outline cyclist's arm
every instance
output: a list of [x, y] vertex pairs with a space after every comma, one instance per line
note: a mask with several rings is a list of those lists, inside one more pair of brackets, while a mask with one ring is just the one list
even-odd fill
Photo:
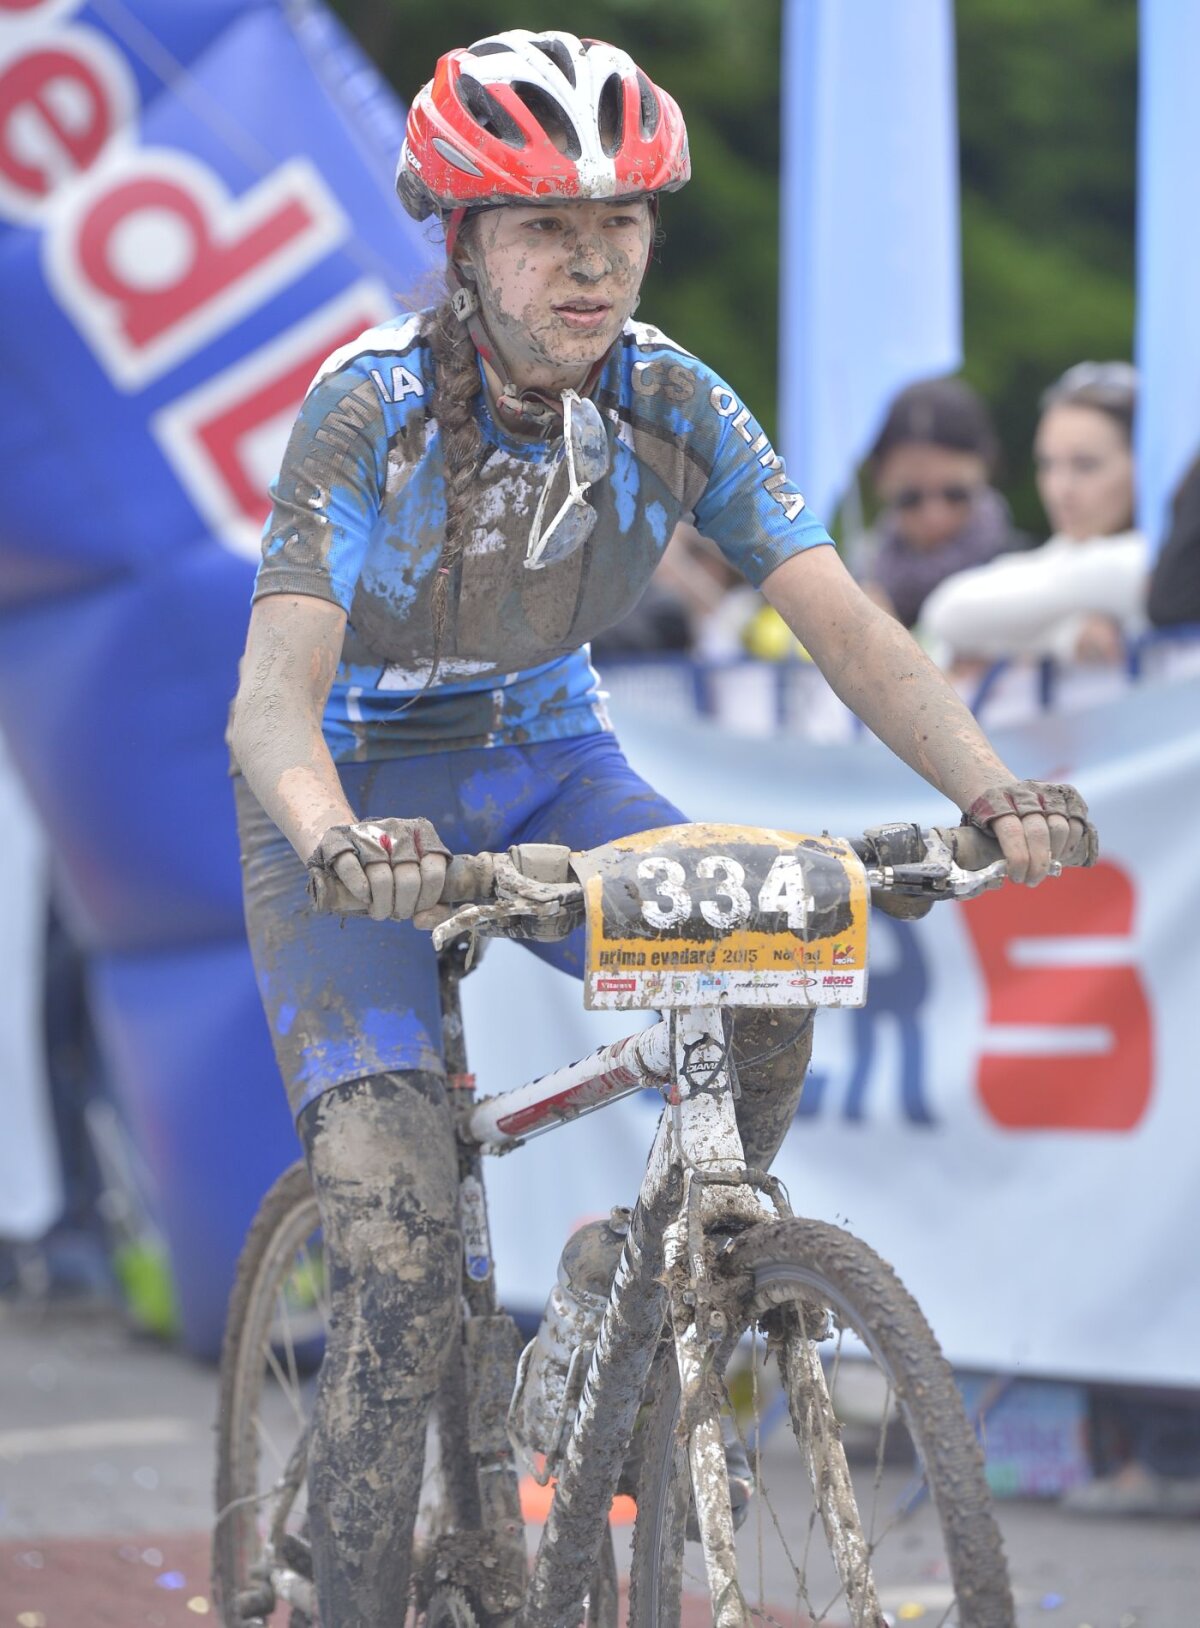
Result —
[[[988, 789], [1018, 779], [994, 751], [962, 700], [901, 625], [867, 598], [843, 566], [833, 547], [808, 549], [781, 564], [763, 581], [762, 592], [805, 646], [836, 693], [893, 752], [964, 810]], [[1044, 823], [1005, 818], [996, 822], [994, 831], [1004, 851], [1013, 881], [1044, 877], [1050, 861], [1049, 835]]]
[[341, 606], [314, 596], [281, 593], [262, 596], [253, 605], [229, 740], [237, 764], [258, 801], [305, 862], [330, 827], [353, 823], [357, 817], [347, 803], [336, 768], [322, 735], [322, 715], [338, 665], [347, 618]]

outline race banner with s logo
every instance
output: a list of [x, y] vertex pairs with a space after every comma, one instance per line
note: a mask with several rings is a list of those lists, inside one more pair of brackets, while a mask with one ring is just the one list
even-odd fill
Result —
[[[1200, 872], [1194, 858], [1194, 811], [1200, 804], [1200, 680], [1145, 684], [1118, 699], [993, 732], [998, 751], [1018, 774], [1079, 784], [1101, 832], [1100, 864], [1032, 889], [1011, 886], [910, 922], [871, 912], [868, 998], [860, 1010], [816, 1012], [813, 1060], [796, 1122], [776, 1162], [796, 1212], [846, 1224], [897, 1266], [956, 1364], [998, 1373], [1200, 1386], [1200, 1304], [1192, 1259], [1200, 1222], [1196, 1145], [1200, 1044]], [[890, 819], [946, 824], [950, 806], [869, 736], [840, 746], [793, 739], [763, 743], [627, 707], [616, 715], [621, 742], [639, 773], [697, 819], [852, 836]], [[495, 1250], [505, 1296], [530, 1310], [540, 1307], [568, 1229], [635, 1196], [661, 1098], [648, 1093], [555, 1132], [487, 1168]], [[643, 1015], [628, 1011], [584, 1013], [579, 987], [514, 946], [498, 944], [464, 988], [469, 1038], [481, 1091], [511, 1087], [636, 1027]], [[721, 874], [700, 883], [683, 855], [692, 915], [701, 898], [730, 909]], [[641, 883], [646, 898], [669, 912], [673, 902]]]

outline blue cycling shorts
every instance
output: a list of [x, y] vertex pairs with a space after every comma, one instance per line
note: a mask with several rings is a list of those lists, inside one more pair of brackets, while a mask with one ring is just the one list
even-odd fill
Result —
[[[430, 935], [409, 924], [319, 915], [309, 906], [305, 868], [238, 775], [235, 782], [248, 933], [255, 969], [279, 1065], [295, 1115], [334, 1085], [386, 1071], [443, 1071], [436, 958]], [[686, 817], [631, 770], [612, 733], [528, 745], [445, 751], [417, 757], [338, 765], [348, 801], [360, 819], [425, 816], [453, 853], [500, 851], [517, 842], [548, 842], [583, 850], [634, 832], [683, 823]], [[562, 942], [526, 944], [535, 954], [577, 977], [582, 973], [583, 928]]]

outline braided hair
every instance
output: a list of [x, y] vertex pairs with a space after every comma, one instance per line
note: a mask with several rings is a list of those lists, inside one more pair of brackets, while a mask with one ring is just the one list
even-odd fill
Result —
[[436, 371], [431, 410], [440, 432], [445, 475], [446, 499], [445, 537], [436, 572], [433, 592], [434, 670], [438, 665], [448, 620], [451, 584], [464, 552], [476, 477], [485, 453], [485, 443], [475, 412], [475, 400], [482, 388], [475, 346], [447, 296], [434, 308], [429, 321], [429, 340]]

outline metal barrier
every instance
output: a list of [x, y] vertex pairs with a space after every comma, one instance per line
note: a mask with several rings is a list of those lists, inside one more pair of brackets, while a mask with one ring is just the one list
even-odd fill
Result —
[[[604, 685], [618, 711], [653, 711], [658, 717], [708, 718], [737, 733], [765, 738], [786, 734], [826, 742], [855, 739], [867, 732], [859, 719], [838, 699], [812, 661], [796, 656], [772, 662], [748, 656], [696, 657], [672, 652], [614, 656], [595, 660]], [[958, 688], [972, 711], [985, 724], [1012, 723], [1044, 711], [1076, 709], [1108, 699], [1132, 685], [1149, 681], [1166, 682], [1200, 673], [1200, 623], [1150, 631], [1128, 641], [1123, 665], [1111, 667], [1061, 663], [1050, 659], [1033, 662], [1000, 659]]]

